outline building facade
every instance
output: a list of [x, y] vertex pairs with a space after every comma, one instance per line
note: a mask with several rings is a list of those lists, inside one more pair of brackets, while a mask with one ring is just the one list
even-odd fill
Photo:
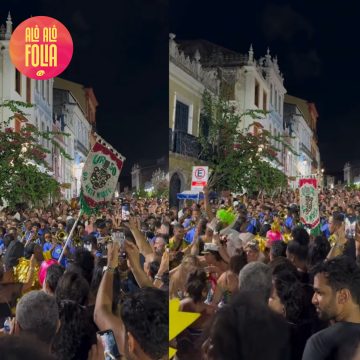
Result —
[[[6, 27], [1, 24], [0, 31], [0, 101], [3, 102], [6, 100], [14, 100], [29, 103], [34, 103], [35, 99], [34, 98], [35, 81], [22, 74], [15, 68], [11, 62], [9, 51], [9, 45], [12, 32], [12, 22], [10, 12], [9, 13], [6, 22]], [[9, 126], [15, 129], [20, 129], [20, 127], [23, 122], [29, 122], [35, 125], [34, 107], [26, 109], [27, 116], [23, 117], [17, 116], [9, 123]], [[8, 120], [13, 114], [6, 108], [2, 107], [0, 110], [0, 120], [1, 124]]]
[[335, 177], [330, 175], [326, 175], [324, 181], [325, 184], [324, 184], [326, 188], [330, 188], [331, 189], [335, 187]]
[[[40, 81], [29, 78], [19, 72], [13, 65], [10, 59], [9, 50], [9, 44], [12, 31], [12, 22], [10, 12], [6, 21], [6, 27], [2, 25], [0, 29], [0, 102], [2, 103], [7, 100], [13, 100], [34, 105], [32, 107], [24, 109], [25, 115], [23, 116], [16, 114], [15, 118], [7, 125], [17, 131], [19, 131], [22, 125], [26, 123], [34, 125], [38, 130], [43, 132], [52, 130], [52, 122], [53, 100], [52, 92], [54, 79]], [[52, 158], [51, 154], [52, 150], [51, 142], [39, 137], [40, 144], [51, 152], [45, 157], [50, 169], [46, 170], [44, 167], [37, 165], [40, 170], [52, 174]], [[0, 110], [0, 123], [3, 125], [13, 114], [6, 108], [2, 107]]]
[[166, 156], [161, 158], [155, 160], [157, 161], [147, 160], [140, 160], [135, 164], [133, 166], [131, 172], [131, 185], [132, 191], [138, 191], [142, 189], [148, 191], [153, 191], [152, 177], [154, 173], [158, 170], [162, 171], [167, 175], [169, 171], [168, 166], [168, 162]]
[[[40, 171], [45, 171], [56, 179], [60, 184], [63, 197], [68, 199], [79, 194], [81, 171], [90, 147], [90, 131], [96, 129], [96, 108], [98, 104], [92, 88], [86, 88], [82, 85], [58, 78], [47, 80], [33, 80], [20, 73], [11, 62], [9, 52], [9, 43], [12, 32], [12, 20], [9, 12], [6, 22], [6, 26], [2, 25], [0, 29], [0, 103], [9, 100], [14, 100], [32, 104], [32, 108], [25, 108], [26, 116], [17, 115], [9, 124], [15, 131], [19, 131], [24, 122], [32, 124], [39, 130], [44, 132], [48, 131], [65, 132], [70, 136], [59, 135], [54, 138], [73, 160], [66, 159], [56, 146], [52, 146], [51, 142], [40, 137], [41, 145], [48, 149], [49, 153], [46, 158], [49, 169], [40, 167]], [[0, 107], [0, 125], [13, 114], [6, 108]]]
[[[217, 74], [220, 84], [218, 93], [228, 100], [240, 116], [250, 110], [258, 110], [263, 111], [262, 119], [254, 119], [251, 115], [242, 116], [242, 120], [239, 125], [239, 130], [252, 131], [254, 134], [265, 129], [272, 135], [272, 144], [277, 150], [277, 161], [272, 161], [272, 165], [282, 171], [288, 176], [289, 184], [293, 187], [298, 187], [298, 178], [317, 175], [321, 177], [320, 162], [320, 155], [317, 140], [316, 130], [318, 114], [314, 103], [310, 103], [305, 100], [286, 95], [287, 91], [284, 85], [284, 78], [280, 70], [277, 57], [271, 55], [269, 48], [264, 56], [256, 59], [252, 45], [245, 55], [204, 40], [190, 41], [180, 41], [176, 48], [188, 62], [192, 61], [203, 69]], [[170, 109], [174, 110], [174, 103], [170, 102]], [[170, 114], [170, 119], [174, 118], [174, 114]], [[170, 72], [170, 85], [172, 77]]]
[[315, 105], [297, 97], [289, 95], [285, 95], [284, 114], [284, 125], [290, 139], [290, 144], [293, 151], [286, 150], [286, 156], [287, 160], [286, 165], [291, 182], [290, 183], [292, 187], [297, 187], [299, 178], [312, 176], [318, 178], [319, 184], [322, 183], [322, 173], [320, 167], [320, 155], [317, 143], [316, 125], [318, 116]]
[[169, 150], [170, 206], [177, 205], [176, 195], [181, 191], [190, 189], [191, 183], [192, 166], [201, 165], [205, 163], [204, 161], [199, 159], [200, 145], [198, 140], [200, 129], [200, 118], [202, 107], [202, 102], [203, 94], [205, 90], [209, 91], [212, 95], [217, 95], [219, 91], [219, 84], [217, 72], [214, 70], [209, 71], [204, 70], [200, 62], [200, 55], [199, 51], [195, 51], [193, 58], [189, 58], [179, 49], [179, 45], [175, 41], [175, 35], [170, 33], [169, 46]]
[[359, 185], [360, 183], [360, 161], [350, 161], [352, 162], [347, 162], [344, 167], [344, 183], [347, 185], [355, 184]]
[[[277, 58], [270, 55], [270, 50], [268, 49], [266, 55], [256, 60], [252, 44], [247, 54], [241, 54], [204, 40], [198, 40], [196, 41], [186, 41], [181, 43], [181, 47], [188, 56], [194, 56], [195, 51], [199, 51], [201, 58], [201, 63], [204, 68], [218, 72], [220, 83], [220, 91], [222, 96], [229, 100], [231, 105], [235, 107], [237, 114], [242, 115], [250, 110], [259, 110], [264, 112], [261, 119], [255, 119], [250, 115], [242, 116], [242, 120], [239, 124], [239, 130], [249, 129], [255, 133], [261, 129], [269, 131], [272, 136], [278, 137], [283, 135], [283, 111], [284, 97], [286, 90], [283, 84], [284, 80], [279, 68]], [[277, 161], [273, 161], [272, 165], [280, 170], [284, 171], [284, 156], [282, 146], [280, 141], [273, 140], [273, 146], [279, 150]]]
[[[72, 160], [67, 159], [62, 155], [57, 152], [54, 156], [54, 167], [57, 169], [55, 173], [59, 182], [66, 184], [63, 191], [66, 198], [77, 197], [80, 192], [80, 181], [83, 167], [88, 153], [90, 149], [90, 140], [91, 132], [95, 126], [96, 122], [96, 107], [98, 104], [92, 90], [84, 87], [83, 85], [59, 78], [55, 78], [54, 87], [54, 121], [55, 127], [69, 134], [69, 136], [61, 136], [58, 140], [67, 149], [67, 153], [71, 156]], [[91, 96], [87, 96], [90, 92]]]

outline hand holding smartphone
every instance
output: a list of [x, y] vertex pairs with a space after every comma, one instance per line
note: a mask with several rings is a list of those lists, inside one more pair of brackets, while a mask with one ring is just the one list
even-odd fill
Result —
[[122, 220], [125, 221], [129, 221], [130, 215], [130, 204], [128, 203], [123, 203], [122, 206]]
[[123, 231], [114, 231], [112, 234], [112, 240], [114, 243], [118, 243], [120, 247], [120, 249], [124, 248], [125, 240], [125, 235]]
[[120, 355], [116, 341], [113, 331], [110, 329], [108, 330], [96, 332], [100, 336], [104, 349], [104, 359], [107, 360], [111, 360], [120, 359]]

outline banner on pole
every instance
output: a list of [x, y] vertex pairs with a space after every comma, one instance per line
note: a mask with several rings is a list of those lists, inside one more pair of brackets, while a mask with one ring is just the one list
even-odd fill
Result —
[[300, 179], [299, 183], [300, 191], [300, 220], [304, 225], [308, 225], [312, 230], [319, 225], [320, 221], [319, 208], [318, 201], [317, 180], [313, 178], [307, 179]]
[[96, 134], [96, 141], [89, 153], [83, 169], [81, 180], [81, 185], [80, 200], [81, 208], [84, 213], [89, 214], [96, 212], [99, 207], [103, 206], [112, 199], [125, 158], [111, 147], [106, 141]]

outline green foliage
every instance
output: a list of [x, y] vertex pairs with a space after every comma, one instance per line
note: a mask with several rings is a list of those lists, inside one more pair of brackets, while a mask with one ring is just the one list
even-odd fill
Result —
[[59, 185], [57, 181], [50, 176], [39, 171], [36, 165], [27, 164], [26, 166], [20, 166], [15, 169], [10, 176], [1, 176], [0, 182], [2, 185], [1, 191], [0, 191], [2, 199], [6, 200], [7, 203], [10, 208], [15, 208], [16, 204], [23, 203], [32, 204], [36, 206], [44, 205], [48, 202], [50, 197], [54, 199], [59, 195]]
[[27, 115], [22, 108], [31, 108], [32, 105], [17, 101], [4, 101], [0, 107], [9, 109], [13, 114], [1, 124], [0, 139], [0, 198], [1, 203], [5, 202], [10, 208], [15, 208], [16, 204], [26, 202], [33, 205], [46, 203], [49, 199], [58, 196], [60, 192], [58, 182], [46, 173], [39, 170], [39, 165], [45, 169], [49, 168], [46, 157], [50, 151], [41, 144], [41, 139], [48, 141], [54, 147], [58, 148], [60, 153], [66, 158], [71, 159], [71, 158], [55, 139], [60, 136], [69, 136], [62, 132], [42, 132], [37, 129], [31, 124], [24, 123], [19, 132], [15, 132], [10, 126], [11, 120], [17, 117], [22, 118]]
[[152, 175], [152, 177], [151, 182], [154, 188], [154, 189], [151, 195], [154, 197], [160, 198], [167, 197], [169, 192], [169, 182], [167, 178], [166, 173], [160, 169], [157, 169]]
[[245, 190], [250, 193], [264, 191], [268, 193], [280, 188], [286, 187], [287, 181], [286, 176], [270, 163], [278, 163], [277, 155], [278, 149], [272, 143], [279, 143], [293, 151], [281, 136], [272, 136], [267, 130], [263, 129], [256, 134], [250, 133], [249, 129], [252, 124], [243, 131], [239, 131], [239, 124], [248, 116], [254, 121], [265, 118], [267, 112], [260, 110], [249, 110], [242, 114], [237, 114], [234, 108], [224, 99], [217, 99], [205, 92], [203, 98], [203, 113], [201, 117], [200, 127], [202, 131], [200, 135], [201, 151], [200, 158], [208, 160], [212, 165], [212, 170], [209, 181], [209, 187], [213, 187], [219, 190], [230, 190], [236, 192], [241, 192]]
[[150, 198], [150, 194], [146, 191], [145, 192], [144, 188], [143, 188], [139, 189], [139, 190], [135, 192], [135, 196], [138, 198]]
[[357, 184], [353, 183], [349, 185], [345, 185], [345, 189], [349, 191], [356, 190], [360, 190], [360, 184]]

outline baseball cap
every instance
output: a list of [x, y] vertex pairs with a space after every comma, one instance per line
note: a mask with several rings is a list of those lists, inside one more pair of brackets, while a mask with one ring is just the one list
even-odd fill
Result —
[[204, 251], [203, 249], [202, 254], [204, 254], [212, 252], [218, 252], [219, 250], [218, 246], [216, 244], [210, 243], [205, 243], [204, 246]]

